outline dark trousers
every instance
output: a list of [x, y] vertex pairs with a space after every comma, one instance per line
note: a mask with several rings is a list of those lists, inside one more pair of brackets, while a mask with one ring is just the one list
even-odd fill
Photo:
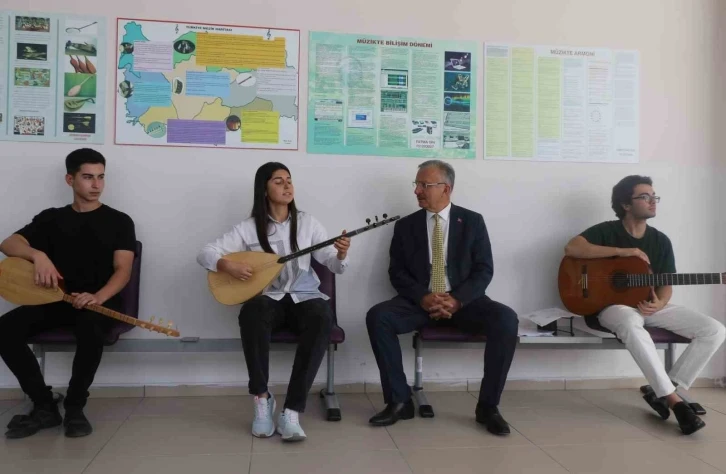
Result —
[[465, 332], [486, 335], [484, 374], [479, 396], [479, 403], [489, 406], [497, 406], [513, 359], [517, 340], [518, 319], [516, 313], [510, 308], [487, 297], [483, 297], [466, 305], [454, 314], [450, 320], [432, 320], [427, 312], [403, 297], [398, 296], [390, 300], [380, 303], [369, 310], [366, 321], [370, 342], [379, 368], [385, 404], [407, 402], [411, 396], [411, 390], [408, 385], [402, 363], [402, 356], [398, 335], [412, 332], [427, 325], [442, 324], [450, 324]]
[[72, 408], [82, 409], [85, 405], [89, 394], [88, 390], [93, 381], [102, 357], [104, 340], [114, 321], [88, 310], [78, 310], [64, 302], [59, 302], [40, 306], [21, 306], [0, 317], [0, 356], [18, 380], [22, 389], [35, 404], [52, 404], [53, 397], [50, 386], [46, 385], [37, 360], [27, 343], [28, 339], [36, 334], [61, 327], [67, 327], [73, 331], [78, 342], [73, 362], [71, 379], [64, 404], [67, 409]]
[[239, 321], [243, 349], [249, 376], [249, 393], [256, 395], [266, 393], [268, 389], [269, 371], [269, 357], [271, 332], [284, 327], [299, 335], [299, 342], [296, 352], [284, 408], [304, 413], [308, 394], [328, 346], [333, 322], [333, 312], [328, 301], [318, 298], [302, 302], [296, 304], [288, 294], [278, 302], [266, 296], [258, 296], [244, 303], [240, 312]]

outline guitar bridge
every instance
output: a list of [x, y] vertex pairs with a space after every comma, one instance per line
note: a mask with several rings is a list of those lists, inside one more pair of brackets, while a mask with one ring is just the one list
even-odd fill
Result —
[[588, 284], [587, 265], [582, 265], [581, 270], [581, 277], [579, 282], [581, 287], [582, 291], [583, 298], [588, 298], [589, 294], [588, 288]]

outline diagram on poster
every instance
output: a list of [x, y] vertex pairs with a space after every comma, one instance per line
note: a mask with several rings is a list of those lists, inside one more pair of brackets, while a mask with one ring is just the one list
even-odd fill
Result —
[[116, 90], [116, 144], [281, 149], [296, 150], [298, 138], [299, 31], [251, 27], [130, 19], [118, 19], [118, 54]]
[[543, 46], [517, 46], [487, 43], [485, 47], [485, 159], [591, 162], [634, 163], [639, 161], [639, 54], [634, 51], [617, 51], [602, 49]]
[[311, 32], [309, 48], [309, 82], [307, 151], [311, 153], [453, 158], [475, 158], [476, 112], [476, 59], [477, 43], [471, 42], [379, 37], [363, 35]]
[[0, 11], [0, 140], [87, 143], [101, 144], [104, 140], [106, 65], [106, 21], [102, 18], [36, 12], [32, 13]]

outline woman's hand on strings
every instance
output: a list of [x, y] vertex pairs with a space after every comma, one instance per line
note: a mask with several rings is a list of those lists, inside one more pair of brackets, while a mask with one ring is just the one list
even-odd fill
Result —
[[245, 281], [252, 277], [253, 269], [251, 265], [241, 262], [235, 262], [221, 258], [217, 265], [218, 271], [222, 271], [239, 280]]

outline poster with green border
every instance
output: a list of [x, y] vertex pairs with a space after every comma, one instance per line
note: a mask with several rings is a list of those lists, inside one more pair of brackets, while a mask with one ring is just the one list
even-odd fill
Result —
[[476, 127], [478, 42], [472, 41], [458, 41], [317, 32], [310, 32], [309, 51], [308, 127], [307, 152], [318, 154], [365, 155], [401, 157], [474, 159], [476, 155]]
[[106, 18], [82, 14], [0, 10], [0, 141], [71, 143], [75, 145], [104, 143], [107, 94], [107, 27]]

